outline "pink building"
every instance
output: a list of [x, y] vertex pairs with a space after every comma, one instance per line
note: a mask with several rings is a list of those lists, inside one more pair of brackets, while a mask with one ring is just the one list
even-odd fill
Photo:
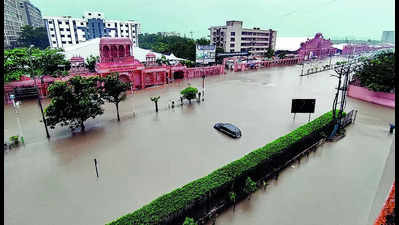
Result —
[[311, 59], [311, 58], [315, 57], [319, 58], [323, 58], [334, 54], [337, 53], [337, 49], [333, 47], [332, 46], [332, 42], [329, 40], [324, 39], [321, 33], [316, 33], [315, 37], [312, 39], [308, 39], [307, 41], [300, 44], [300, 48], [297, 50], [299, 57], [304, 59], [305, 60]]
[[165, 84], [180, 79], [186, 79], [206, 75], [223, 74], [225, 69], [220, 65], [207, 67], [189, 68], [180, 64], [172, 66], [162, 65], [158, 65], [155, 54], [151, 53], [151, 52], [146, 55], [146, 63], [144, 64], [133, 58], [132, 45], [130, 38], [102, 38], [100, 41], [100, 61], [96, 66], [96, 70], [102, 77], [114, 72], [118, 72], [121, 80], [123, 80], [132, 84], [133, 89], [142, 89], [149, 86], [160, 85]]

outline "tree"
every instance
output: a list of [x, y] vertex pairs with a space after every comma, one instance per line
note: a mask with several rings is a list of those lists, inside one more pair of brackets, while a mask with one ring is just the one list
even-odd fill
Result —
[[150, 98], [152, 102], [153, 101], [155, 104], [155, 108], [157, 113], [158, 111], [158, 101], [160, 98], [160, 96], [156, 96], [158, 97], [152, 97]]
[[103, 78], [100, 78], [100, 80], [103, 85], [100, 89], [100, 97], [104, 99], [111, 103], [115, 104], [117, 113], [117, 120], [120, 121], [119, 110], [119, 103], [124, 100], [126, 99], [126, 92], [130, 87], [130, 83], [128, 83], [124, 82], [119, 79], [119, 75], [118, 73], [114, 73]]
[[48, 89], [49, 93], [50, 103], [45, 110], [46, 121], [52, 130], [58, 124], [64, 126], [68, 126], [73, 130], [76, 128], [80, 127], [83, 133], [85, 130], [84, 122], [91, 117], [93, 119], [97, 116], [103, 114], [103, 110], [100, 106], [105, 103], [101, 98], [97, 87], [98, 77], [86, 78], [80, 76], [76, 76], [65, 82], [58, 81], [52, 84]]
[[[65, 65], [67, 70], [70, 65], [70, 61], [66, 60], [64, 55], [62, 53], [63, 49], [52, 49], [48, 48], [43, 50], [34, 47], [30, 49], [26, 48], [16, 48], [8, 50], [4, 50], [4, 71], [5, 69], [4, 78], [5, 82], [11, 82], [9, 81], [19, 80], [22, 75], [31, 74], [32, 76], [37, 75], [51, 75], [55, 76], [61, 73], [61, 71], [58, 65]], [[33, 68], [34, 74], [30, 73]]]
[[272, 49], [270, 46], [265, 54], [266, 57], [268, 58], [272, 58], [273, 57], [275, 53], [273, 49]]
[[197, 92], [198, 94], [198, 89], [190, 86], [181, 91], [181, 95], [182, 94], [184, 98], [188, 99], [190, 104], [191, 104], [191, 99], [197, 98], [196, 97]]
[[286, 56], [286, 52], [280, 52], [278, 55], [278, 56], [280, 59], [284, 59]]
[[189, 218], [191, 217], [186, 217], [182, 225], [199, 225], [193, 220], [195, 219]]
[[197, 45], [210, 45], [210, 40], [209, 40], [205, 38], [199, 38], [201, 39], [197, 39], [196, 42]]
[[96, 57], [92, 55], [91, 55], [87, 58], [86, 59], [86, 65], [88, 68], [90, 72], [95, 72], [95, 69], [96, 63], [99, 59], [99, 56], [96, 56]]
[[388, 51], [377, 54], [375, 58], [371, 59], [363, 60], [361, 69], [355, 74], [354, 78], [360, 81], [360, 85], [369, 89], [373, 91], [380, 92], [389, 92], [395, 89], [395, 56], [393, 52], [386, 52]]
[[32, 44], [41, 49], [45, 49], [45, 48], [49, 47], [49, 41], [47, 31], [45, 27], [41, 27], [35, 28], [29, 25], [28, 25], [21, 27], [21, 33], [17, 41], [19, 47], [28, 47]]

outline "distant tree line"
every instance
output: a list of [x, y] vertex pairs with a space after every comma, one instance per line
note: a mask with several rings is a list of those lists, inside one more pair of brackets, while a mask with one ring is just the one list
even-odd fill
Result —
[[196, 49], [195, 48], [196, 44], [201, 45], [210, 45], [210, 40], [203, 38], [195, 40], [190, 38], [177, 36], [165, 36], [161, 34], [152, 34], [146, 33], [139, 35], [139, 47], [146, 49], [151, 49], [152, 51], [168, 55], [172, 53], [177, 57], [193, 61], [195, 61], [195, 53]]

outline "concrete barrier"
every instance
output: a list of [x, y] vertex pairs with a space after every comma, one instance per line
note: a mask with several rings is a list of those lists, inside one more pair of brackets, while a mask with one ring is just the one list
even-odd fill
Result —
[[348, 96], [357, 99], [384, 106], [386, 107], [395, 108], [395, 94], [393, 93], [378, 92], [370, 91], [369, 89], [362, 87], [353, 85], [349, 85], [348, 90]]

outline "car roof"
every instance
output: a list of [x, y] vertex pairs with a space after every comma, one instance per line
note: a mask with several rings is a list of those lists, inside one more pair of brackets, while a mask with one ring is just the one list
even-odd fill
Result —
[[235, 126], [229, 123], [224, 123], [223, 126], [233, 131], [240, 131], [239, 128], [238, 128]]

